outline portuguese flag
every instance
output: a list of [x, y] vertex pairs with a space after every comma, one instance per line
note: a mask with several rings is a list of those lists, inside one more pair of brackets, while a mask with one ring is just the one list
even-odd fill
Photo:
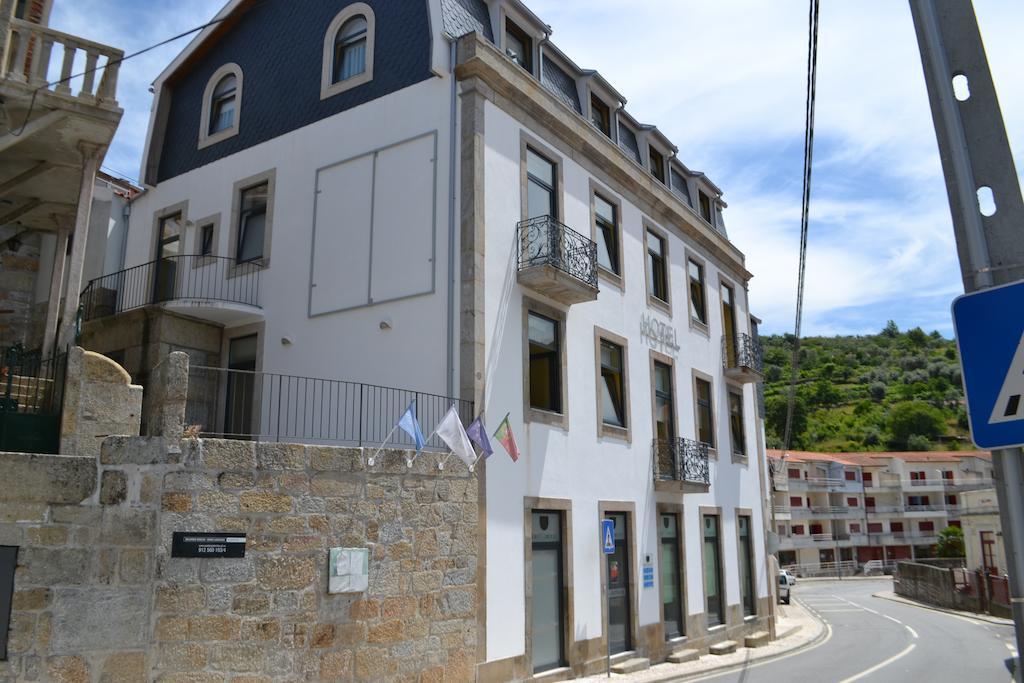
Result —
[[519, 451], [512, 432], [509, 422], [509, 414], [508, 413], [499, 425], [493, 436], [496, 440], [500, 442], [514, 462], [518, 461], [519, 455]]

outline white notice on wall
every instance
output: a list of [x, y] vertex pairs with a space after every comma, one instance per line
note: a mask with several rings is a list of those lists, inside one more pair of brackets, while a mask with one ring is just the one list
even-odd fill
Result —
[[365, 548], [331, 548], [329, 558], [329, 579], [328, 594], [365, 592], [368, 587], [368, 565], [369, 551]]

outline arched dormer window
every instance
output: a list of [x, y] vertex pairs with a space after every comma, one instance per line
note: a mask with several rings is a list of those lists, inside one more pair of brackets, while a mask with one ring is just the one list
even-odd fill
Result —
[[324, 39], [323, 61], [321, 85], [321, 99], [325, 99], [372, 80], [373, 72], [375, 21], [372, 9], [366, 3], [355, 3], [345, 8], [334, 18], [329, 26]]
[[218, 69], [210, 78], [205, 89], [199, 139], [199, 149], [214, 144], [237, 134], [239, 130], [242, 90], [242, 70], [237, 64], [229, 63]]

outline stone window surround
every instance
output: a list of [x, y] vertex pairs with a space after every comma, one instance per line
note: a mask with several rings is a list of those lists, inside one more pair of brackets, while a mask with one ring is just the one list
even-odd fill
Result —
[[[256, 366], [256, 373], [262, 372], [264, 365], [264, 348], [266, 343], [265, 320], [247, 325], [225, 329], [222, 334], [220, 359], [222, 368], [228, 369], [230, 345], [232, 340], [255, 335], [257, 351]], [[226, 403], [227, 382], [222, 382], [218, 388], [216, 417], [217, 425], [224, 425], [224, 411]], [[259, 420], [262, 412], [255, 410], [253, 416], [252, 428], [255, 433], [259, 433], [260, 429]]]
[[[641, 627], [639, 620], [637, 581], [637, 570], [641, 565], [637, 552], [636, 517], [636, 506], [634, 502], [598, 500], [598, 531], [600, 531], [601, 522], [609, 512], [626, 513], [628, 524], [630, 575], [629, 586], [631, 649], [640, 652]], [[600, 553], [600, 547], [595, 547], [601, 567], [600, 574], [600, 591], [602, 624], [608, 624], [607, 569], [607, 556]], [[602, 652], [608, 652], [608, 635], [606, 629], [602, 629], [601, 640]]]
[[[675, 587], [680, 593], [683, 623], [682, 624], [683, 632], [678, 638], [666, 639], [666, 643], [673, 647], [678, 647], [688, 640], [688, 627], [689, 623], [687, 585], [690, 572], [686, 571], [686, 541], [684, 508], [683, 504], [658, 502], [656, 506], [656, 524], [660, 524], [660, 518], [662, 514], [673, 514], [677, 516], [677, 536], [679, 555], [677, 559], [681, 581], [681, 585]], [[657, 548], [659, 583], [664, 582], [665, 578], [660, 569], [663, 565], [662, 560], [662, 544], [659, 530], [657, 537]], [[664, 633], [664, 611], [660, 610], [660, 617], [662, 624], [662, 633]], [[659, 600], [661, 596], [659, 584]]]
[[[671, 188], [671, 176], [670, 171], [674, 154], [670, 149], [666, 149], [664, 145], [657, 141], [656, 136], [647, 133], [643, 136], [646, 145], [642, 152], [646, 158], [648, 174], [652, 179], [668, 188]], [[651, 155], [650, 153], [652, 149], [661, 155], [662, 159], [662, 173], [664, 181], [658, 179], [654, 174], [654, 169]]]
[[559, 222], [564, 224], [564, 187], [563, 158], [551, 148], [525, 130], [520, 129], [520, 196], [521, 220], [525, 221], [531, 218], [528, 214], [528, 193], [527, 152], [528, 148], [544, 158], [555, 166], [556, 182], [555, 193], [557, 214], [554, 218]]
[[[193, 221], [190, 225], [191, 241], [193, 252], [196, 256], [193, 260], [192, 267], [196, 268], [213, 262], [213, 257], [218, 256], [221, 251], [220, 236], [221, 215], [219, 212], [212, 215]], [[213, 234], [210, 255], [201, 255], [202, 228], [208, 225], [213, 225]]]
[[[341, 10], [330, 23], [324, 36], [321, 79], [320, 99], [324, 100], [373, 80], [375, 40], [375, 16], [372, 8], [366, 3], [358, 2], [349, 5]], [[333, 82], [335, 38], [338, 32], [347, 21], [359, 15], [363, 16], [367, 22], [365, 68], [363, 72], [337, 83]]]
[[[230, 62], [218, 68], [210, 78], [205, 89], [202, 102], [201, 118], [198, 141], [198, 149], [202, 149], [237, 135], [240, 129], [240, 117], [242, 109], [243, 81], [243, 73], [241, 67], [236, 63]], [[234, 75], [236, 79], [235, 106], [235, 114], [232, 126], [212, 134], [209, 133], [210, 119], [212, 112], [212, 95], [218, 83], [227, 75]]]
[[[568, 417], [569, 413], [567, 383], [566, 322], [566, 312], [544, 303], [524, 296], [522, 305], [523, 383], [523, 410], [524, 422], [534, 422], [568, 430], [569, 426]], [[555, 321], [558, 327], [559, 339], [561, 408], [559, 413], [532, 407], [530, 403], [529, 370], [529, 335], [528, 316], [531, 311]]]
[[589, 182], [591, 225], [591, 240], [597, 243], [597, 231], [595, 195], [598, 195], [614, 207], [616, 212], [617, 254], [620, 273], [616, 274], [600, 265], [597, 268], [599, 278], [617, 287], [621, 290], [625, 291], [625, 263], [623, 255], [623, 244], [624, 240], [622, 199], [591, 177]]
[[[629, 383], [628, 339], [595, 325], [594, 329], [596, 418], [598, 439], [609, 438], [621, 440], [631, 444], [632, 422]], [[601, 366], [601, 341], [608, 341], [620, 347], [622, 356], [622, 378], [623, 404], [625, 427], [621, 428], [613, 425], [605, 424], [603, 420], [603, 402]]]
[[[644, 216], [642, 220], [643, 236], [643, 260], [644, 264], [646, 297], [648, 306], [659, 310], [672, 319], [671, 271], [669, 234]], [[648, 235], [652, 232], [661, 238], [664, 246], [662, 257], [664, 262], [666, 296], [669, 298], [666, 302], [654, 296], [650, 289], [650, 273], [648, 243]]]
[[[539, 81], [541, 70], [541, 52], [540, 45], [546, 37], [545, 32], [537, 30], [535, 23], [514, 8], [505, 5], [499, 9], [499, 19], [497, 35], [500, 42], [499, 50], [502, 55], [511, 62], [511, 58], [507, 56], [506, 33], [506, 24], [510, 21], [531, 39], [530, 74]], [[523, 68], [517, 64], [513, 65], [518, 69]]]
[[705, 625], [709, 616], [707, 612], [706, 578], [704, 574], [706, 567], [704, 532], [704, 518], [708, 516], [714, 516], [718, 518], [718, 541], [719, 569], [718, 584], [721, 595], [722, 615], [722, 623], [715, 626], [706, 626], [707, 633], [714, 633], [728, 628], [728, 602], [725, 582], [724, 529], [724, 521], [721, 506], [700, 506], [698, 511], [699, 517], [698, 527], [700, 536], [701, 570], [702, 593], [704, 597], [702, 612], [705, 616]]
[[189, 199], [156, 210], [153, 215], [152, 233], [153, 239], [152, 245], [153, 261], [159, 260], [159, 249], [161, 224], [163, 220], [175, 215], [180, 215], [180, 231], [179, 235], [180, 255], [185, 255], [186, 239], [189, 223], [188, 215]]
[[[699, 255], [690, 247], [684, 245], [684, 264], [689, 323], [690, 329], [710, 338], [710, 303], [708, 295], [708, 264], [706, 259]], [[705, 311], [705, 316], [709, 323], [703, 323], [696, 319], [690, 289], [689, 261], [692, 261], [701, 267], [703, 275], [702, 285]]]
[[229, 232], [228, 255], [235, 260], [230, 269], [229, 277], [252, 272], [250, 264], [237, 262], [238, 251], [239, 225], [241, 206], [241, 196], [243, 191], [265, 182], [268, 186], [267, 206], [264, 229], [264, 242], [261, 260], [262, 268], [268, 268], [270, 264], [274, 207], [276, 190], [276, 168], [272, 168], [235, 182], [232, 188], [232, 200], [231, 223]]
[[568, 669], [583, 663], [575, 661], [578, 648], [574, 647], [575, 637], [574, 582], [573, 568], [572, 503], [570, 499], [541, 498], [526, 496], [524, 500], [524, 581], [525, 633], [524, 658], [527, 668], [532, 671], [532, 636], [531, 631], [533, 612], [532, 587], [532, 515], [533, 511], [546, 510], [560, 512], [562, 524], [563, 577], [564, 637], [564, 654]]
[[744, 432], [744, 444], [746, 452], [741, 454], [736, 452], [732, 442], [731, 419], [731, 406], [728, 406], [730, 427], [729, 431], [730, 445], [729, 449], [731, 454], [732, 462], [738, 464], [745, 466], [749, 466], [749, 461], [750, 443], [746, 433], [748, 409], [746, 402], [746, 396], [742, 385], [727, 381], [725, 381], [726, 390], [726, 394], [735, 394], [739, 396], [741, 408], [741, 421]]
[[[754, 609], [754, 613], [750, 615], [744, 615], [744, 621], [753, 621], [759, 617], [759, 607], [756, 552], [757, 544], [754, 537], [755, 532], [753, 510], [749, 508], [736, 507], [734, 512], [736, 523], [735, 528], [737, 547], [737, 568], [741, 567], [739, 563], [741, 540], [739, 529], [739, 518], [743, 516], [748, 518], [748, 529], [750, 544], [750, 566], [752, 598]], [[739, 598], [740, 614], [743, 614], [742, 597], [742, 586], [741, 584]]]
[[692, 401], [694, 413], [694, 440], [700, 442], [699, 433], [699, 410], [697, 388], [697, 379], [708, 381], [709, 385], [711, 420], [711, 432], [716, 442], [713, 446], [709, 444], [708, 449], [708, 453], [709, 459], [717, 460], [718, 453], [717, 448], [718, 437], [716, 421], [715, 388], [714, 378], [710, 375], [694, 368], [691, 371], [691, 387], [693, 399]]
[[657, 438], [656, 406], [655, 361], [670, 367], [670, 375], [673, 413], [672, 417], [675, 434], [678, 438], [680, 430], [679, 409], [680, 402], [677, 388], [675, 359], [667, 355], [649, 348], [650, 396], [651, 400], [652, 440]]
[[[585, 99], [585, 118], [593, 125], [592, 121], [593, 99], [597, 99], [608, 109], [609, 115], [609, 131], [606, 137], [617, 144], [618, 140], [617, 129], [617, 116], [618, 104], [610, 102], [608, 97], [599, 89], [595, 88], [591, 85], [585, 89], [586, 98]], [[605, 135], [604, 131], [598, 131], [603, 135]]]

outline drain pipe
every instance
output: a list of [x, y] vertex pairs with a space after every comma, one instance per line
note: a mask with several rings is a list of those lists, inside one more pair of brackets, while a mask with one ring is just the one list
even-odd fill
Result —
[[449, 40], [449, 67], [450, 89], [449, 154], [448, 241], [447, 333], [447, 396], [455, 397], [454, 366], [454, 346], [456, 269], [455, 265], [456, 253], [455, 245], [456, 227], [456, 165], [457, 149], [456, 145], [457, 123], [457, 84], [454, 72], [457, 55], [455, 38], [445, 33], [445, 38]]

